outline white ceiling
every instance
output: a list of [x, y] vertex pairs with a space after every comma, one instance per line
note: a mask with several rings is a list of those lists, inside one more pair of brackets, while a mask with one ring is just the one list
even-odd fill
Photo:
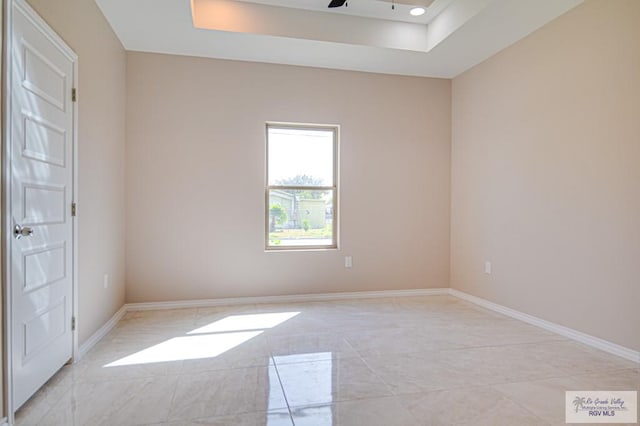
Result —
[[190, 0], [95, 0], [127, 50], [351, 70], [405, 75], [452, 78], [529, 34], [582, 2], [584, 0], [433, 0], [422, 17], [414, 18], [409, 15], [410, 3], [429, 4], [431, 0], [398, 0], [393, 11], [388, 0], [349, 0], [349, 8], [325, 9], [330, 0]]
[[[426, 24], [454, 0], [399, 0], [395, 1], [389, 0], [351, 0], [347, 2], [348, 6], [340, 8], [328, 9], [328, 4], [330, 0], [236, 0], [250, 3], [254, 3], [320, 12], [343, 14], [377, 19]], [[413, 16], [408, 12], [416, 6], [424, 7], [427, 12], [423, 15], [418, 17]]]

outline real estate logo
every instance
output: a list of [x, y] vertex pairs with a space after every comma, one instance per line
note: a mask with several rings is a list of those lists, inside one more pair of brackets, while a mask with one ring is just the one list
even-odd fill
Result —
[[565, 395], [566, 411], [566, 423], [637, 423], [637, 391], [566, 391]]

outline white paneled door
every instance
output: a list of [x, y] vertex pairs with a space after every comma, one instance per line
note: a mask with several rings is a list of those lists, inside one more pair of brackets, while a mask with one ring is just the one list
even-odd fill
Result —
[[74, 106], [72, 96], [76, 58], [73, 53], [22, 0], [12, 0], [10, 67], [10, 145], [9, 152], [10, 182], [8, 227], [12, 233], [10, 240], [11, 330], [11, 364], [13, 387], [13, 408], [17, 409], [72, 357], [73, 277], [73, 220], [72, 216], [74, 143]]

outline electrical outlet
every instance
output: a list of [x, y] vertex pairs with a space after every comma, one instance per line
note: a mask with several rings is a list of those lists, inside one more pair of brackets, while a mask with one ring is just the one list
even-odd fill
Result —
[[109, 286], [109, 274], [105, 273], [103, 279], [103, 285], [104, 289], [107, 289]]
[[492, 272], [492, 266], [491, 262], [487, 261], [485, 263], [485, 274], [491, 274]]
[[350, 256], [346, 256], [345, 259], [345, 268], [352, 268], [352, 257]]

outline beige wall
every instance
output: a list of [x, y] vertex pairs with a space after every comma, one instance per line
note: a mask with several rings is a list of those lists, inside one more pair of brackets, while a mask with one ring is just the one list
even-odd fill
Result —
[[[640, 2], [636, 0], [588, 1], [522, 41], [453, 80], [452, 93], [452, 208], [451, 287], [640, 351], [640, 67]], [[492, 275], [483, 274], [485, 260], [494, 262]]]
[[[226, 297], [446, 287], [449, 281], [450, 80], [415, 78], [128, 52], [127, 79], [127, 301], [136, 302]], [[341, 251], [264, 253], [265, 121], [341, 124]], [[344, 268], [344, 255], [353, 255], [353, 269]]]
[[[86, 0], [28, 0], [38, 12], [79, 55], [79, 203], [78, 207], [79, 245], [79, 339], [81, 343], [107, 321], [124, 303], [124, 186], [126, 55], [122, 46], [94, 2]], [[103, 289], [103, 277], [106, 272], [111, 276], [109, 289]]]

